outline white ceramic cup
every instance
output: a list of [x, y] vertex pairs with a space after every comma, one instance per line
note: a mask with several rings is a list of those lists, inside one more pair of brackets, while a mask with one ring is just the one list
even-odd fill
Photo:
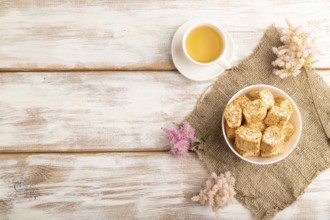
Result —
[[[182, 48], [185, 55], [187, 59], [196, 64], [202, 66], [207, 66], [217, 64], [221, 66], [226, 69], [229, 69], [231, 66], [230, 62], [226, 59], [225, 55], [228, 49], [228, 41], [224, 32], [224, 29], [220, 26], [212, 22], [198, 22], [200, 23], [196, 23], [187, 29], [183, 36], [182, 44]], [[216, 31], [222, 39], [223, 41], [223, 50], [221, 54], [214, 60], [210, 62], [204, 63], [199, 62], [190, 57], [189, 53], [187, 51], [186, 46], [186, 42], [187, 38], [191, 32], [191, 31], [200, 26], [205, 26], [210, 27]]]

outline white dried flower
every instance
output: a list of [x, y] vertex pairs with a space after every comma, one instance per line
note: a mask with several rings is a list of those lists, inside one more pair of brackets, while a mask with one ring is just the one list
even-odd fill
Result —
[[271, 63], [274, 67], [278, 67], [273, 70], [273, 74], [278, 75], [281, 79], [288, 77], [294, 77], [300, 74], [302, 67], [304, 67], [307, 69], [311, 69], [316, 60], [315, 61], [315, 56], [318, 52], [315, 47], [315, 40], [310, 37], [309, 33], [302, 32], [299, 27], [294, 27], [287, 21], [288, 26], [288, 30], [283, 31], [280, 39], [283, 43], [283, 45], [278, 47], [273, 47], [272, 50], [276, 55], [277, 59]]
[[302, 32], [299, 27], [294, 27], [287, 21], [288, 26], [288, 30], [284, 30], [280, 39], [283, 44], [282, 46], [272, 48], [273, 53], [277, 54], [277, 59], [271, 63], [274, 67], [278, 67], [273, 70], [273, 73], [281, 78], [294, 77], [298, 76], [301, 72], [302, 67], [306, 75], [308, 87], [311, 95], [312, 101], [313, 106], [326, 137], [330, 143], [330, 137], [329, 137], [321, 119], [321, 117], [316, 105], [313, 91], [311, 82], [308, 71], [312, 70], [313, 64], [316, 62], [315, 57], [320, 52], [316, 50], [315, 43], [315, 39], [310, 37], [309, 33]]
[[235, 183], [235, 179], [232, 174], [228, 171], [224, 174], [221, 174], [218, 176], [213, 172], [206, 182], [204, 188], [200, 190], [199, 194], [196, 196], [192, 197], [192, 201], [200, 202], [203, 205], [207, 204], [212, 207], [212, 211], [216, 212], [220, 209], [226, 206], [231, 203], [234, 199], [234, 197], [236, 194], [234, 187]]

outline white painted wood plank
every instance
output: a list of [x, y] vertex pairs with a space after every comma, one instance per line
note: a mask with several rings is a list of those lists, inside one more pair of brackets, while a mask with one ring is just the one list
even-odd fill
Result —
[[268, 26], [275, 22], [278, 26], [284, 26], [284, 19], [288, 18], [295, 24], [303, 25], [317, 37], [319, 46], [322, 54], [316, 67], [329, 68], [330, 50], [330, 42], [328, 38], [330, 34], [330, 2], [326, 0], [304, 1], [265, 1], [261, 0], [247, 1], [228, 1], [224, 0], [212, 1], [160, 1], [81, 1], [77, 0], [63, 1], [45, 1], [31, 2], [15, 0], [16, 1], [1, 1], [0, 6], [0, 70], [37, 70], [100, 69], [111, 70], [115, 69], [174, 70], [170, 54], [170, 43], [175, 30], [185, 21], [195, 18], [211, 18], [216, 20], [230, 31], [236, 43], [234, 64], [251, 53]]
[[[161, 129], [162, 127], [170, 125], [174, 122], [179, 123], [190, 113], [199, 97], [212, 82], [194, 82], [186, 79], [176, 72], [96, 72], [72, 73], [0, 73], [0, 151], [12, 152], [16, 151], [31, 152], [78, 151], [126, 151], [167, 150], [167, 141]], [[319, 71], [330, 83], [330, 71]]]
[[211, 82], [193, 82], [186, 79], [176, 72], [95, 72], [85, 73], [8, 73], [0, 75], [0, 151], [26, 151], [30, 152], [41, 151], [93, 151], [162, 150], [167, 149], [167, 142], [161, 128], [170, 125], [174, 122], [180, 123], [191, 111], [200, 95]]
[[[214, 215], [209, 207], [204, 207], [190, 201], [191, 196], [198, 193], [201, 185], [208, 176], [208, 172], [193, 154], [180, 160], [174, 158], [165, 153], [130, 153], [122, 154], [112, 153], [110, 154], [82, 154], [76, 155], [68, 154], [0, 155], [0, 219], [120, 219], [215, 219]], [[330, 178], [330, 169], [317, 178], [307, 189], [305, 194], [295, 203], [290, 207], [279, 213], [275, 219], [300, 219], [304, 218], [323, 219], [330, 214], [329, 204], [330, 192], [329, 184]], [[231, 205], [221, 211], [218, 219], [252, 219], [253, 217], [249, 211], [236, 201]]]

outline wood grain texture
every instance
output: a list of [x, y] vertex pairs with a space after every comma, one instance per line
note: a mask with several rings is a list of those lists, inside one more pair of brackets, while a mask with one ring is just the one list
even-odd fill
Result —
[[[328, 37], [330, 33], [330, 2], [325, 0], [305, 1], [227, 1], [223, 0], [215, 1], [104, 1], [79, 0], [57, 1], [32, 1], [15, 0], [0, 2], [0, 71], [12, 71], [0, 75], [0, 220], [15, 219], [201, 219], [215, 219], [209, 207], [203, 207], [190, 201], [191, 196], [197, 193], [208, 174], [205, 168], [192, 154], [181, 160], [174, 159], [165, 152], [144, 152], [128, 153], [123, 151], [166, 151], [168, 144], [160, 128], [182, 120], [192, 109], [198, 98], [212, 82], [197, 83], [187, 80], [177, 73], [171, 61], [170, 50], [171, 39], [176, 29], [187, 20], [194, 18], [213, 18], [228, 29], [236, 43], [234, 64], [251, 53], [268, 26], [274, 22], [280, 27], [284, 26], [284, 18], [288, 18], [295, 24], [301, 24], [317, 38], [321, 53], [317, 68], [329, 68], [330, 44]], [[330, 170], [326, 170], [307, 189], [305, 194], [295, 203], [277, 215], [275, 219], [326, 219], [330, 214]], [[219, 219], [252, 219], [251, 213], [240, 204], [236, 202], [220, 212]], [[168, 70], [143, 72], [98, 72], [94, 70]], [[330, 84], [330, 71], [320, 70], [320, 74]], [[4, 152], [34, 152], [30, 154], [13, 154]], [[23, 73], [14, 71], [36, 71], [40, 72]], [[113, 153], [82, 153], [108, 151]], [[54, 154], [36, 152], [60, 152]], [[76, 72], [80, 70], [92, 72]]]
[[195, 18], [210, 18], [214, 19], [227, 28], [232, 35], [236, 44], [234, 64], [251, 53], [268, 26], [275, 22], [279, 27], [283, 27], [285, 18], [290, 19], [293, 24], [304, 25], [305, 29], [311, 31], [317, 39], [322, 54], [319, 58], [318, 68], [329, 68], [330, 51], [325, 48], [330, 48], [330, 42], [327, 38], [330, 34], [330, 2], [326, 0], [304, 1], [265, 1], [261, 0], [247, 1], [228, 1], [224, 0], [212, 1], [192, 1], [188, 3], [184, 1], [93, 1], [89, 0], [49, 1], [26, 1], [16, 0], [12, 1], [0, 1], [0, 71], [11, 71], [92, 70], [174, 70], [170, 54], [170, 47], [171, 39], [176, 29], [185, 21]]
[[[186, 79], [176, 72], [85, 72], [81, 73], [0, 73], [0, 152], [40, 152], [85, 151], [124, 151], [167, 150], [167, 141], [161, 129], [163, 127], [169, 126], [174, 122], [179, 123], [190, 113], [198, 99], [211, 82], [194, 82]], [[330, 82], [330, 71], [320, 71], [321, 75]]]
[[[214, 215], [208, 207], [204, 207], [190, 201], [191, 197], [198, 192], [202, 184], [208, 176], [208, 173], [201, 163], [192, 155], [180, 160], [174, 158], [165, 153], [128, 153], [122, 154], [112, 153], [110, 154], [82, 154], [78, 155], [66, 154], [42, 154], [0, 155], [0, 219], [151, 219], [215, 219]], [[307, 189], [305, 194], [295, 203], [290, 207], [279, 213], [275, 219], [323, 219], [330, 214], [330, 190], [329, 186], [330, 176], [330, 169], [319, 176]], [[219, 219], [233, 219], [252, 219], [250, 212], [237, 202], [220, 212]]]
[[198, 83], [186, 79], [176, 72], [94, 72], [86, 73], [14, 73], [0, 74], [0, 151], [26, 151], [30, 152], [45, 151], [95, 151], [162, 150], [166, 149], [167, 142], [161, 129], [164, 126], [168, 126], [175, 122], [179, 123], [189, 114], [200, 95], [211, 82]]

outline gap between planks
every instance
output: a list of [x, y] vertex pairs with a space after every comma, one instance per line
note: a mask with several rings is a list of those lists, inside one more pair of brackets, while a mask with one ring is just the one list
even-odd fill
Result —
[[[166, 68], [160, 69], [154, 68], [156, 69], [150, 68], [114, 68], [110, 69], [104, 68], [86, 68], [78, 69], [80, 68], [68, 69], [55, 69], [57, 68], [51, 69], [49, 68], [45, 69], [41, 68], [35, 69], [6, 69], [0, 68], [0, 74], [3, 73], [27, 73], [31, 72], [36, 73], [43, 73], [41, 72], [49, 73], [53, 72], [60, 73], [81, 72], [105, 72], [109, 73], [116, 72], [160, 72], [177, 71], [177, 69], [173, 68]], [[326, 69], [321, 68], [321, 69], [326, 70], [330, 70], [330, 67], [329, 69], [325, 68]]]
[[[45, 69], [41, 68], [35, 69], [12, 69], [0, 68], [0, 74], [3, 73], [27, 73], [31, 72], [38, 73], [43, 73], [41, 72], [49, 73], [53, 72], [60, 73], [67, 73], [74, 72], [72, 73], [79, 72], [105, 72], [109, 73], [118, 72], [157, 72], [155, 71], [160, 72], [177, 71], [177, 69], [175, 68], [164, 68], [160, 69], [154, 68], [145, 67], [147, 68], [142, 67], [136, 68], [128, 68], [122, 67], [124, 68], [114, 68], [110, 69], [106, 68], [86, 68], [78, 69], [80, 68], [70, 69], [55, 69], [57, 68], [51, 69], [49, 68]], [[329, 68], [316, 68], [313, 70], [318, 71], [326, 71], [330, 70], [330, 66]], [[229, 69], [230, 70], [233, 68]]]
[[[131, 149], [123, 150], [111, 150], [107, 151], [103, 150], [88, 151], [88, 150], [85, 151], [81, 149], [79, 149], [79, 151], [72, 150], [66, 151], [55, 150], [51, 151], [5, 151], [7, 150], [1, 151], [0, 156], [3, 155], [10, 155], [15, 154], [13, 155], [36, 154], [69, 154], [67, 155], [74, 154], [129, 154], [133, 153], [142, 154], [163, 153], [169, 152], [169, 150], [163, 149], [138, 150], [129, 150]], [[192, 152], [189, 153], [193, 154]]]

